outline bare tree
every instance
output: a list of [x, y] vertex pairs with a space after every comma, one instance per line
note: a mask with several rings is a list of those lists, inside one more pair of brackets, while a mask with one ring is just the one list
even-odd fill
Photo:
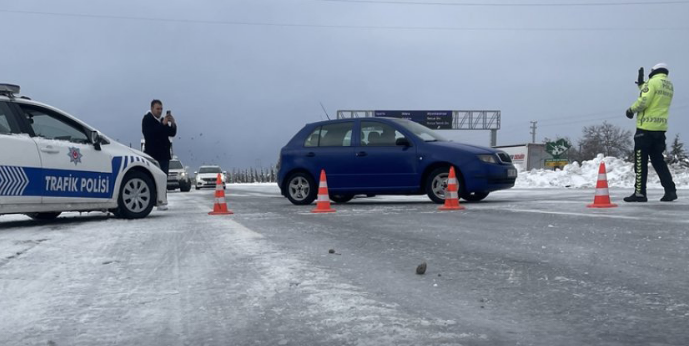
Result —
[[612, 156], [625, 159], [630, 159], [633, 153], [632, 136], [632, 132], [606, 122], [601, 125], [596, 125], [588, 126], [583, 128], [583, 135], [579, 142], [579, 155], [582, 160], [589, 160], [595, 158], [598, 154], [602, 154], [606, 156]]

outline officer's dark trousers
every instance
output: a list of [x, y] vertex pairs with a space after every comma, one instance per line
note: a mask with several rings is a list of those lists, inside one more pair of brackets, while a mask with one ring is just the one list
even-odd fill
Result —
[[635, 189], [636, 193], [646, 196], [646, 190], [648, 170], [648, 159], [650, 158], [652, 165], [659, 177], [662, 185], [666, 192], [676, 192], [676, 188], [666, 163], [664, 160], [663, 153], [666, 148], [666, 141], [665, 132], [661, 131], [649, 131], [638, 129], [633, 139], [635, 143], [634, 154], [634, 165], [636, 174]]

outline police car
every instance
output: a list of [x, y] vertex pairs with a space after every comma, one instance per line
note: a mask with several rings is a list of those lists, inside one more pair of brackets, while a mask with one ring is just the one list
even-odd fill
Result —
[[0, 214], [26, 214], [35, 219], [54, 219], [63, 211], [97, 211], [112, 212], [119, 217], [131, 219], [146, 217], [156, 205], [166, 205], [167, 176], [160, 170], [156, 161], [147, 155], [116, 142], [71, 115], [52, 107], [18, 95], [20, 91], [19, 85], [0, 84]]

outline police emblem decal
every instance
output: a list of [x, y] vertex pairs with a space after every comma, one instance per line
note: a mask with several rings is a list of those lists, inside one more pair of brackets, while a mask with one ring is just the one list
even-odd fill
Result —
[[79, 163], [81, 163], [81, 158], [84, 156], [80, 153], [80, 149], [79, 148], [71, 147], [70, 146], [68, 155], [70, 158], [70, 162], [72, 162], [76, 165], [75, 166]]

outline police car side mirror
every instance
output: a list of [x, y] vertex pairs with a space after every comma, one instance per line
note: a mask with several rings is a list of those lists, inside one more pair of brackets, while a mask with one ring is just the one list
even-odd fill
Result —
[[197, 175], [199, 173], [196, 171], [195, 170], [194, 175]]
[[91, 131], [90, 136], [90, 140], [92, 145], [93, 144], [96, 150], [100, 151], [101, 149], [102, 138], [99, 133], [98, 131]]

